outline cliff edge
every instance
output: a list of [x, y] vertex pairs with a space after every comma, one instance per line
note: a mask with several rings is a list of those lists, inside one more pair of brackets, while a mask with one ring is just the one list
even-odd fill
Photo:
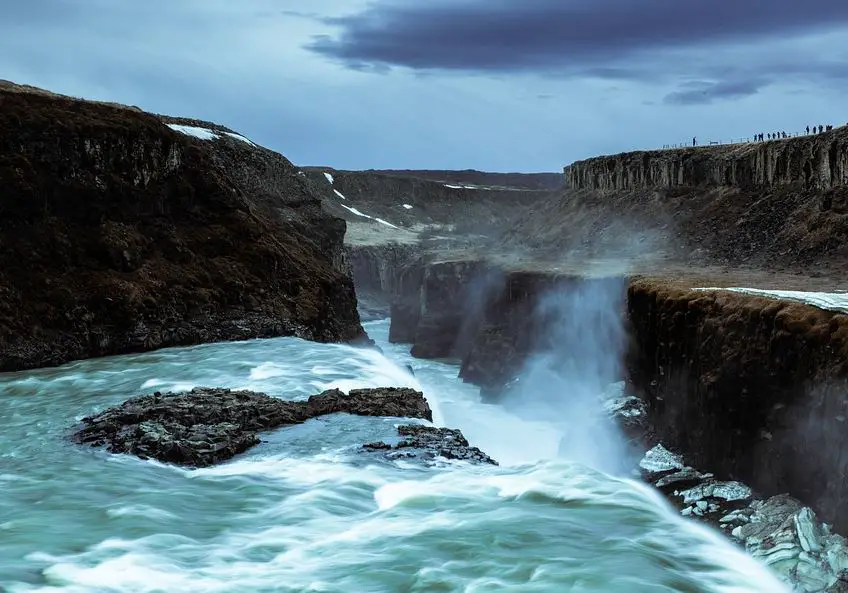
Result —
[[352, 280], [346, 270], [343, 242], [345, 222], [324, 212], [312, 185], [288, 160], [219, 125], [157, 116], [127, 106], [78, 100], [5, 82], [0, 85], [0, 347], [0, 372], [60, 364], [74, 359], [214, 341], [290, 335], [321, 341], [345, 341], [363, 337]]
[[581, 190], [637, 190], [641, 189], [708, 186], [732, 186], [745, 189], [796, 184], [802, 184], [805, 188], [828, 189], [844, 185], [848, 182], [848, 125], [826, 133], [760, 142], [734, 145], [693, 147], [680, 149], [633, 152], [578, 161], [564, 168], [566, 188]]

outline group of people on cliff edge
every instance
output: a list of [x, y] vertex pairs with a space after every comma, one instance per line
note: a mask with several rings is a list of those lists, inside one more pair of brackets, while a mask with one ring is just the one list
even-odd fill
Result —
[[[758, 141], [784, 139], [791, 137], [784, 131], [779, 131], [781, 132], [763, 133], [754, 134], [753, 141]], [[807, 135], [832, 131], [835, 127], [832, 125], [823, 125], [819, 124], [818, 126], [815, 125], [811, 126], [807, 125], [805, 129]]]

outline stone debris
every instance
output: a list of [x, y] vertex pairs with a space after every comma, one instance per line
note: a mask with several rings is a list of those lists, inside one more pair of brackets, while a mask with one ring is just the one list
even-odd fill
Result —
[[459, 430], [421, 425], [404, 425], [397, 428], [399, 435], [406, 438], [394, 445], [383, 442], [370, 443], [363, 445], [364, 449], [374, 451], [386, 451], [385, 456], [391, 460], [400, 458], [409, 459], [421, 459], [431, 463], [439, 458], [497, 465], [496, 461], [476, 447], [471, 446]]
[[[704, 473], [686, 465], [682, 456], [671, 452], [661, 444], [656, 444], [645, 453], [638, 466], [638, 475], [663, 493], [682, 515], [711, 524], [742, 545], [752, 556], [768, 566], [795, 591], [806, 593], [848, 593], [848, 541], [840, 535], [832, 533], [829, 525], [820, 522], [812, 509], [785, 493], [762, 500], [755, 499], [751, 488], [739, 481], [719, 481], [710, 473]], [[606, 409], [621, 422], [621, 411], [625, 406], [611, 403]], [[622, 397], [615, 401], [620, 402], [630, 398]]]
[[670, 452], [660, 443], [649, 450], [644, 456], [639, 465], [640, 469], [648, 475], [659, 474], [679, 470], [683, 470], [685, 467], [681, 456]]

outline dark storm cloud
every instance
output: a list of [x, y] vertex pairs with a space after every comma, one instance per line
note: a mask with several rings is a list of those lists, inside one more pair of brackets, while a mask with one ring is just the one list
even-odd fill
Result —
[[642, 52], [726, 41], [748, 41], [789, 36], [844, 26], [848, 21], [848, 3], [843, 0], [585, 0], [463, 0], [398, 1], [383, 0], [360, 13], [324, 21], [341, 28], [336, 36], [318, 36], [308, 47], [318, 53], [353, 65], [366, 63], [402, 66], [418, 69], [438, 69], [491, 72], [529, 71], [554, 71], [575, 75], [592, 67], [600, 77], [634, 77], [628, 68], [610, 64]]
[[686, 105], [707, 104], [724, 99], [736, 99], [754, 95], [769, 83], [765, 80], [750, 79], [752, 80], [730, 80], [717, 82], [697, 81], [681, 85], [681, 90], [670, 93], [664, 98], [664, 102], [668, 104]]

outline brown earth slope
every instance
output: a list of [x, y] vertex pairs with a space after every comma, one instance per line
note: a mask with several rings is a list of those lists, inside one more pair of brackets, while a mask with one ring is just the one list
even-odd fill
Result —
[[57, 364], [73, 359], [195, 343], [265, 336], [294, 335], [321, 341], [351, 340], [363, 335], [356, 309], [352, 281], [344, 270], [343, 239], [346, 223], [325, 213], [311, 184], [281, 155], [225, 134], [209, 142], [170, 130], [163, 118], [122, 106], [82, 101], [5, 84], [0, 91], [0, 372]]
[[829, 133], [747, 145], [696, 148], [615, 155], [577, 162], [565, 168], [566, 186], [557, 198], [527, 212], [507, 235], [507, 244], [536, 248], [548, 254], [572, 253], [617, 255], [650, 253], [688, 264], [730, 265], [842, 276], [848, 266], [848, 128], [839, 128]]

